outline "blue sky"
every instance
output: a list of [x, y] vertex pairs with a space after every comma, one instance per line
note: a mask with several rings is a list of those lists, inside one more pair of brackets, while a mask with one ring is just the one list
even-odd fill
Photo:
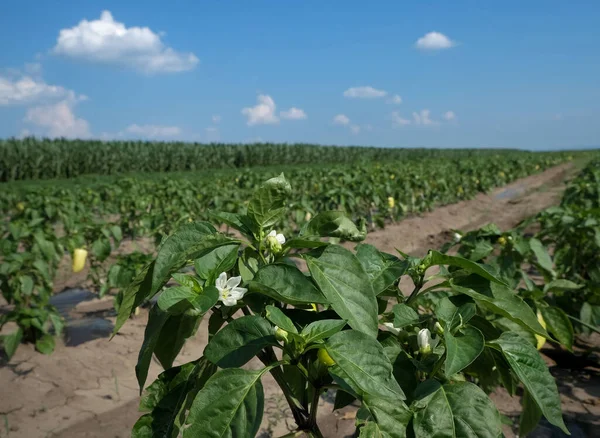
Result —
[[222, 2], [94, 1], [4, 1], [0, 7], [0, 137], [34, 135], [104, 138], [240, 142], [263, 141], [389, 146], [563, 148], [600, 145], [600, 2], [596, 1], [442, 1], [432, 2], [284, 1]]

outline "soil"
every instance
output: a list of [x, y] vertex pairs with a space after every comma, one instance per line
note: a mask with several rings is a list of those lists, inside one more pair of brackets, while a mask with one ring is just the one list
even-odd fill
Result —
[[[111, 297], [99, 299], [76, 289], [70, 297], [72, 306], [65, 305], [63, 310], [68, 318], [67, 336], [50, 357], [34, 351], [31, 345], [21, 345], [10, 363], [2, 363], [0, 370], [0, 437], [79, 437], [127, 437], [138, 416], [139, 391], [134, 370], [147, 319], [147, 310], [142, 309], [139, 315], [131, 319], [111, 341], [108, 337], [114, 322]], [[429, 248], [438, 248], [451, 238], [453, 229], [470, 230], [492, 221], [502, 229], [511, 228], [523, 219], [559, 202], [564, 186], [564, 182], [574, 167], [567, 164], [521, 180], [488, 194], [480, 194], [474, 199], [438, 208], [431, 212], [390, 225], [384, 229], [369, 234], [366, 241], [383, 251], [394, 253], [397, 248], [412, 255], [423, 256]], [[565, 415], [575, 436], [600, 436], [600, 368], [598, 359], [600, 336], [580, 340], [579, 355], [584, 349], [592, 352], [588, 359], [568, 359], [561, 356], [562, 352], [549, 346], [543, 351], [553, 373], [558, 380]], [[293, 422], [282, 395], [272, 378], [268, 375], [263, 378], [266, 411], [260, 433], [261, 437], [281, 436], [293, 429]], [[325, 437], [346, 437], [353, 433], [356, 407], [350, 406], [332, 413], [333, 394], [328, 393], [322, 396], [319, 423]], [[206, 321], [203, 322], [196, 337], [188, 341], [176, 363], [185, 363], [200, 356], [207, 341]], [[503, 414], [517, 421], [520, 410], [519, 397], [512, 397], [499, 389], [492, 397]], [[85, 285], [85, 274], [71, 275], [66, 267], [56, 284], [58, 289]], [[147, 383], [151, 382], [162, 369], [154, 360], [151, 365]], [[536, 433], [540, 436], [560, 436], [543, 424]], [[409, 281], [400, 287], [406, 292], [412, 288]], [[507, 425], [506, 436], [515, 436]], [[260, 367], [260, 363], [251, 362], [248, 367]], [[148, 241], [135, 243], [145, 248]]]

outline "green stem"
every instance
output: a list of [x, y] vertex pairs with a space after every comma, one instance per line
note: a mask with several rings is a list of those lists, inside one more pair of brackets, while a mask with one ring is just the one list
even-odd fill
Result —
[[577, 318], [567, 314], [568, 317], [577, 322], [583, 325], [593, 331], [600, 333], [600, 329], [583, 321]]
[[409, 297], [406, 302], [406, 305], [409, 305], [415, 300], [423, 285], [423, 277], [421, 277], [420, 281], [416, 284], [414, 289]]

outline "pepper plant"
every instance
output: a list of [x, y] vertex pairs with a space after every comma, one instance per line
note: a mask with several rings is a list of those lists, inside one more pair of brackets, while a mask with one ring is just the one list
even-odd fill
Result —
[[[245, 213], [213, 213], [214, 219], [238, 231], [233, 236], [220, 233], [207, 222], [186, 223], [161, 243], [156, 257], [123, 293], [115, 328], [116, 333], [140, 303], [159, 294], [151, 310], [135, 371], [141, 388], [145, 387], [150, 361], [154, 354], [166, 370], [146, 390], [139, 406], [146, 412], [134, 426], [133, 437], [255, 437], [260, 427], [264, 406], [263, 375], [270, 373], [282, 390], [297, 426], [296, 436], [323, 437], [317, 421], [320, 396], [328, 389], [336, 390], [336, 409], [358, 400], [357, 433], [362, 437], [458, 437], [502, 437], [501, 416], [486, 392], [494, 385], [502, 385], [513, 395], [520, 382], [524, 388], [524, 408], [520, 434], [530, 432], [542, 416], [566, 432], [556, 385], [538, 351], [516, 332], [504, 329], [488, 319], [490, 314], [499, 314], [530, 333], [549, 337], [531, 309], [490, 267], [432, 250], [423, 259], [383, 253], [371, 245], [359, 244], [352, 251], [334, 241], [362, 241], [367, 233], [338, 211], [318, 212], [295, 236], [284, 236], [272, 227], [286, 214], [291, 188], [283, 175], [266, 181], [250, 199]], [[172, 366], [186, 339], [194, 335], [203, 316], [208, 318], [209, 341], [202, 356], [191, 362]], [[398, 286], [402, 276], [409, 276], [415, 286], [407, 298]], [[438, 272], [429, 277], [430, 268], [439, 266]]]

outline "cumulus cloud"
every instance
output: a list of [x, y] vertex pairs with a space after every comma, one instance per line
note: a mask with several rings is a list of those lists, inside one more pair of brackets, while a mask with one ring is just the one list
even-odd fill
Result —
[[436, 125], [439, 123], [431, 119], [430, 114], [430, 110], [426, 109], [424, 109], [419, 112], [413, 112], [413, 116], [414, 122], [417, 125], [422, 125], [427, 126]]
[[161, 35], [146, 27], [127, 27], [122, 23], [115, 21], [110, 11], [104, 10], [99, 19], [90, 21], [83, 19], [77, 26], [60, 30], [53, 52], [71, 58], [91, 62], [123, 66], [146, 73], [173, 73], [191, 70], [198, 64], [199, 60], [193, 53], [186, 53], [178, 52], [164, 44], [161, 40]]
[[275, 115], [276, 107], [274, 100], [268, 95], [259, 95], [257, 98], [257, 105], [253, 107], [247, 107], [242, 109], [242, 114], [247, 117], [247, 125], [250, 126], [261, 124], [275, 124], [279, 122], [279, 118]]
[[158, 138], [162, 138], [175, 137], [181, 134], [181, 128], [174, 126], [150, 125], [142, 125], [132, 124], [126, 128], [126, 133], [137, 135], [142, 137], [151, 139]]
[[442, 116], [444, 120], [448, 121], [452, 121], [456, 120], [456, 114], [452, 111], [447, 111]]
[[34, 125], [38, 128], [35, 133], [43, 136], [52, 137], [83, 138], [91, 137], [89, 124], [86, 120], [76, 117], [73, 111], [74, 101], [64, 100], [54, 104], [35, 107], [28, 110], [24, 121]]
[[306, 113], [301, 109], [293, 107], [289, 109], [289, 110], [280, 112], [280, 116], [282, 119], [293, 120], [299, 120], [306, 119], [307, 117]]
[[400, 95], [396, 94], [389, 99], [388, 100], [387, 102], [391, 104], [400, 104], [402, 103], [402, 99]]
[[350, 120], [346, 115], [342, 114], [337, 114], [333, 119], [333, 123], [337, 125], [341, 125], [345, 126], [349, 124], [350, 122]]
[[391, 116], [392, 122], [394, 126], [403, 126], [411, 124], [411, 120], [403, 118], [398, 111], [392, 111]]
[[422, 50], [436, 50], [447, 49], [452, 47], [457, 44], [444, 34], [434, 31], [428, 33], [422, 37], [417, 40], [415, 47]]
[[383, 90], [379, 90], [374, 88], [370, 86], [363, 86], [359, 87], [352, 87], [343, 92], [344, 97], [351, 98], [379, 98], [387, 96], [387, 92]]
[[64, 99], [71, 101], [80, 100], [84, 100], [86, 96], [78, 96], [72, 91], [60, 86], [46, 84], [42, 79], [34, 79], [30, 76], [23, 76], [13, 79], [6, 77], [0, 76], [0, 106], [23, 105], [38, 103], [45, 101]]

